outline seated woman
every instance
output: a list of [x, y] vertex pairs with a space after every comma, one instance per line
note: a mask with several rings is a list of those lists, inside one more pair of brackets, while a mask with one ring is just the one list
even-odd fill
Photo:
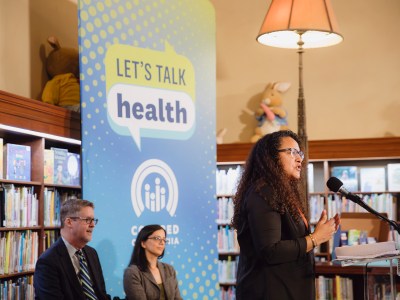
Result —
[[182, 300], [179, 290], [176, 275], [174, 268], [171, 265], [158, 261], [164, 256], [165, 246], [167, 242], [166, 237], [166, 231], [159, 225], [147, 225], [141, 229], [137, 237], [129, 265], [125, 270], [123, 280], [124, 290], [128, 300]]

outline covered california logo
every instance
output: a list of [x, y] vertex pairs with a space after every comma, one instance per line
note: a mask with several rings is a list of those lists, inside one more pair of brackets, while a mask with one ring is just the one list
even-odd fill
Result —
[[142, 163], [136, 170], [132, 180], [131, 189], [131, 196], [133, 208], [136, 215], [138, 218], [146, 208], [147, 209], [153, 212], [158, 212], [164, 209], [166, 209], [170, 216], [174, 216], [178, 202], [178, 187], [176, 178], [171, 168], [163, 161], [156, 159], [151, 159]]
[[106, 69], [107, 101], [108, 120], [111, 127], [115, 132], [121, 135], [131, 135], [140, 150], [141, 137], [185, 140], [193, 135], [195, 122], [195, 107], [194, 103], [195, 91], [195, 82], [193, 66], [187, 58], [177, 54], [171, 46], [166, 42], [164, 52], [124, 45], [112, 45], [107, 52], [106, 59]]

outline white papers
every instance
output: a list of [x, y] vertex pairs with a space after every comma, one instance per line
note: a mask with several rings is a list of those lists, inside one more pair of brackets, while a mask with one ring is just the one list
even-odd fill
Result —
[[351, 259], [361, 259], [374, 258], [391, 255], [396, 255], [400, 253], [400, 251], [396, 249], [396, 245], [394, 241], [390, 241], [384, 242], [377, 243], [351, 246], [335, 247], [335, 253], [338, 260]]

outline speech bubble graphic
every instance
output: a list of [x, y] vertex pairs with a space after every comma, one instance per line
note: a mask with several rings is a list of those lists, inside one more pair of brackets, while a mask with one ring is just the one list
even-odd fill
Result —
[[195, 94], [195, 83], [194, 70], [190, 61], [185, 57], [177, 54], [170, 45], [166, 43], [164, 52], [124, 45], [111, 45], [105, 58], [106, 70], [107, 103], [108, 119], [111, 128], [120, 135], [131, 135], [140, 150], [141, 144], [141, 138], [146, 137], [170, 139], [188, 139], [194, 132], [196, 115], [194, 102]]
[[174, 139], [183, 139], [187, 138], [192, 134], [195, 118], [195, 108], [192, 100], [187, 94], [180, 92], [163, 90], [161, 94], [159, 89], [155, 89], [130, 85], [118, 84], [111, 88], [107, 97], [107, 105], [109, 118], [114, 125], [114, 130], [121, 135], [126, 135], [127, 128], [140, 150], [140, 140], [141, 136], [152, 137], [158, 137]]

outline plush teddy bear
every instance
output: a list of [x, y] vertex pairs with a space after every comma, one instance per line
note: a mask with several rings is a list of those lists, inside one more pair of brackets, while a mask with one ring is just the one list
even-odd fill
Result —
[[60, 44], [56, 37], [52, 36], [48, 38], [48, 42], [53, 49], [49, 54], [46, 60], [46, 70], [50, 78], [50, 79], [45, 86], [42, 95], [42, 101], [48, 103], [63, 107], [75, 111], [80, 111], [80, 96], [79, 73], [79, 55], [77, 49], [69, 48], [61, 48]]
[[261, 99], [259, 108], [256, 109], [255, 113], [255, 117], [258, 121], [258, 125], [255, 130], [255, 134], [251, 138], [251, 142], [256, 142], [263, 136], [269, 133], [281, 130], [287, 129], [288, 127], [287, 118], [286, 120], [287, 115], [286, 111], [282, 107], [282, 93], [288, 90], [291, 84], [286, 82], [275, 82], [273, 83], [269, 83], [261, 94]]

